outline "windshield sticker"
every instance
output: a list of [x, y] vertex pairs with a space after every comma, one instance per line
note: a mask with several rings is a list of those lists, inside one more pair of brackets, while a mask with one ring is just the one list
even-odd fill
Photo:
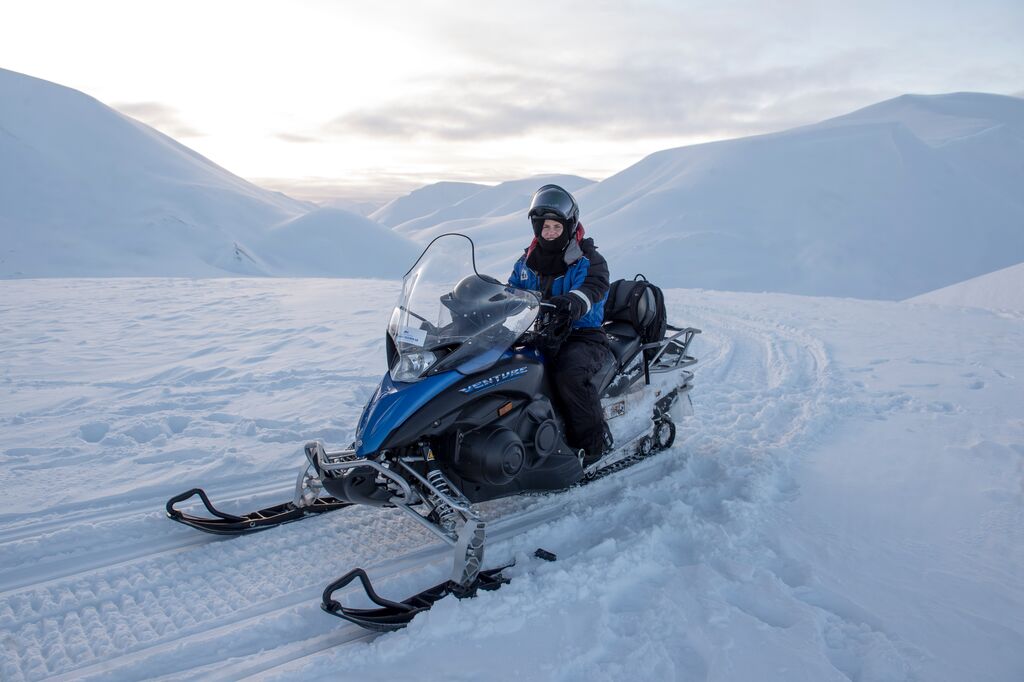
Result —
[[423, 347], [426, 341], [427, 334], [426, 330], [412, 328], [410, 327], [404, 327], [398, 331], [396, 338], [396, 343], [403, 343], [419, 347]]

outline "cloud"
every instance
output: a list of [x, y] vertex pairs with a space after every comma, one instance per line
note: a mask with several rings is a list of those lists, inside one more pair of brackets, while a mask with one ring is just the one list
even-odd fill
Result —
[[402, 98], [347, 112], [326, 123], [321, 133], [330, 137], [369, 136], [380, 138], [430, 138], [453, 142], [513, 138], [526, 135], [651, 138], [679, 136], [732, 136], [772, 131], [814, 121], [877, 100], [882, 93], [844, 86], [869, 57], [853, 53], [809, 67], [777, 67], [707, 79], [695, 76], [690, 69], [674, 67], [671, 63], [649, 64], [641, 61], [610, 66], [582, 66], [571, 72], [496, 69], [462, 74], [458, 79], [422, 81]]
[[317, 143], [323, 141], [318, 137], [284, 132], [274, 134], [274, 137], [285, 142], [297, 144], [302, 144]]
[[205, 135], [182, 120], [176, 108], [157, 102], [127, 102], [114, 104], [112, 107], [129, 116], [137, 119], [157, 129], [175, 139], [201, 137]]
[[[612, 139], [713, 139], [777, 131], [835, 116], [908, 91], [941, 92], [965, 88], [990, 89], [998, 82], [1020, 83], [1021, 67], [997, 46], [1014, 36], [1010, 29], [987, 27], [977, 9], [961, 8], [923, 22], [918, 11], [882, 0], [848, 3], [838, 0], [720, 3], [703, 0], [682, 3], [665, 0], [568, 0], [564, 4], [523, 0], [513, 8], [484, 6], [453, 18], [440, 1], [427, 0], [395, 20], [444, 52], [445, 59], [409, 64], [406, 81], [391, 86], [389, 100], [366, 99], [326, 121], [321, 131], [324, 137], [438, 141], [449, 143], [509, 140], [526, 137], [601, 141]], [[978, 46], [979, 35], [965, 35], [965, 25], [983, 37], [998, 31], [991, 50], [973, 50], [970, 61], [947, 56]], [[950, 76], [950, 68], [935, 68], [946, 61], [971, 63], [978, 72]]]

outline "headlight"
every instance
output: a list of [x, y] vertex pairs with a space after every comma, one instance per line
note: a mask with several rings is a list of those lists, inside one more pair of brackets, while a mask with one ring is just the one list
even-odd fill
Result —
[[435, 353], [427, 351], [416, 351], [406, 353], [401, 355], [398, 361], [391, 371], [392, 379], [401, 382], [410, 382], [418, 379], [439, 359]]

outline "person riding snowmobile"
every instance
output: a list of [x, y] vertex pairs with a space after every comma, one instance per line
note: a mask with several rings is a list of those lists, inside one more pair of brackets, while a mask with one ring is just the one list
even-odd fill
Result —
[[585, 467], [600, 459], [612, 446], [611, 434], [605, 422], [598, 389], [592, 380], [605, 364], [613, 361], [602, 323], [609, 290], [609, 270], [605, 258], [599, 254], [592, 238], [585, 238], [577, 202], [569, 192], [558, 185], [548, 184], [538, 189], [533, 196], [528, 213], [535, 237], [515, 264], [509, 280], [510, 286], [539, 292], [543, 301], [553, 304], [556, 320], [550, 328], [563, 330], [561, 334], [555, 332], [542, 348], [565, 419], [568, 445], [583, 451], [583, 463]]
[[[699, 329], [658, 323], [660, 298], [643, 283], [620, 280], [609, 285], [607, 264], [583, 233], [575, 201], [563, 188], [541, 187], [530, 208], [536, 238], [516, 265], [509, 285], [476, 270], [473, 239], [453, 232], [433, 238], [403, 278], [401, 293], [389, 318], [384, 346], [388, 369], [364, 407], [348, 448], [333, 450], [317, 439], [304, 444], [304, 461], [291, 500], [243, 514], [218, 511], [202, 488], [192, 488], [167, 500], [165, 507], [169, 519], [218, 536], [249, 534], [352, 506], [395, 508], [453, 550], [449, 579], [398, 603], [379, 596], [364, 568], [354, 568], [325, 587], [320, 606], [325, 612], [377, 632], [400, 629], [446, 596], [466, 598], [509, 582], [504, 566], [484, 568], [488, 521], [477, 505], [521, 494], [559, 494], [626, 469], [674, 445], [678, 423], [693, 411], [690, 398], [695, 360], [687, 351]], [[612, 420], [616, 450], [593, 462], [612, 442], [606, 429], [596, 391], [601, 390], [610, 413], [626, 418]], [[349, 607], [334, 597], [357, 581], [363, 588], [360, 607]], [[654, 321], [673, 333], [645, 344]], [[515, 516], [499, 521], [502, 535], [518, 528]], [[207, 514], [180, 509], [198, 497]], [[539, 558], [553, 559], [551, 552], [536, 553]]]

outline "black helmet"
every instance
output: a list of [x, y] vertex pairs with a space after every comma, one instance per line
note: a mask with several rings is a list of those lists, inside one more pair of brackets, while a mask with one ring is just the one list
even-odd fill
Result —
[[566, 190], [558, 185], [548, 184], [540, 188], [534, 193], [529, 210], [528, 216], [534, 224], [535, 231], [539, 236], [538, 224], [542, 225], [544, 219], [554, 219], [563, 223], [568, 234], [574, 232], [578, 223], [579, 211], [577, 203], [573, 196]]

